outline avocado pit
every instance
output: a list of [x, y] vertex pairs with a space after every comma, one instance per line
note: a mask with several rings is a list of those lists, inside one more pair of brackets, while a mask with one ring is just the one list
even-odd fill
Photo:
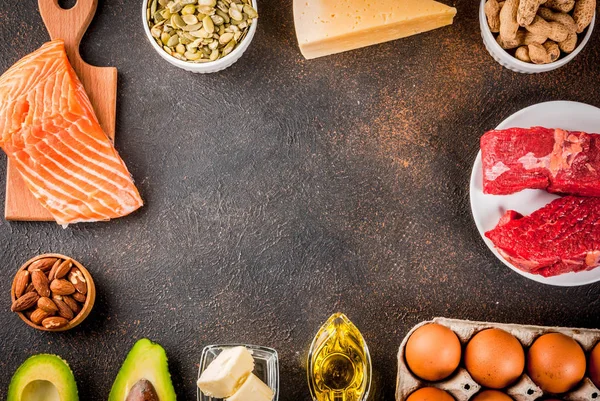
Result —
[[155, 389], [152, 383], [145, 379], [141, 379], [132, 387], [125, 401], [159, 401], [159, 398]]

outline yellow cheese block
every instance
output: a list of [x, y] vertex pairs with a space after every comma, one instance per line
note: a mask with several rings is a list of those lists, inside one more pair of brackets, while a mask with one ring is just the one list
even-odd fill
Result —
[[432, 0], [294, 0], [294, 16], [297, 37], [302, 54], [308, 59], [329, 55], [409, 36], [452, 24], [456, 9]]

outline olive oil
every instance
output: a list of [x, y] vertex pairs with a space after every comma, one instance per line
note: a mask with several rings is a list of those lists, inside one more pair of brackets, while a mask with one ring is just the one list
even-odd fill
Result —
[[310, 390], [314, 401], [362, 401], [367, 399], [371, 382], [371, 362], [368, 348], [360, 332], [344, 314], [338, 313], [331, 316], [320, 329], [313, 341], [308, 358], [308, 368], [307, 372]]

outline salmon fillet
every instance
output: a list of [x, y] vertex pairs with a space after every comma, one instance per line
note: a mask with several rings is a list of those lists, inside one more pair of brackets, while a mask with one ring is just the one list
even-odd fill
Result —
[[21, 174], [26, 184], [33, 194], [61, 225], [83, 222], [103, 221], [128, 215], [142, 206], [143, 202], [124, 163], [111, 142], [100, 126], [84, 88], [68, 60], [62, 40], [55, 40], [45, 44], [39, 49], [20, 60], [0, 77], [0, 145], [13, 165]]

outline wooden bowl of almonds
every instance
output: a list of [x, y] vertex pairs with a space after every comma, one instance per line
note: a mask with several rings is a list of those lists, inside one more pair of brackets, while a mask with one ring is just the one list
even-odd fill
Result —
[[43, 254], [29, 260], [20, 267], [12, 283], [11, 294], [12, 303], [11, 310], [19, 315], [26, 324], [38, 330], [56, 332], [69, 330], [83, 322], [92, 310], [95, 301], [96, 293], [94, 282], [90, 274], [86, 268], [74, 259], [60, 254]]
[[249, 46], [256, 32], [258, 16], [256, 0], [143, 0], [142, 11], [145, 32], [153, 47], [163, 59], [175, 66], [194, 73], [209, 73], [221, 71], [238, 61]]

